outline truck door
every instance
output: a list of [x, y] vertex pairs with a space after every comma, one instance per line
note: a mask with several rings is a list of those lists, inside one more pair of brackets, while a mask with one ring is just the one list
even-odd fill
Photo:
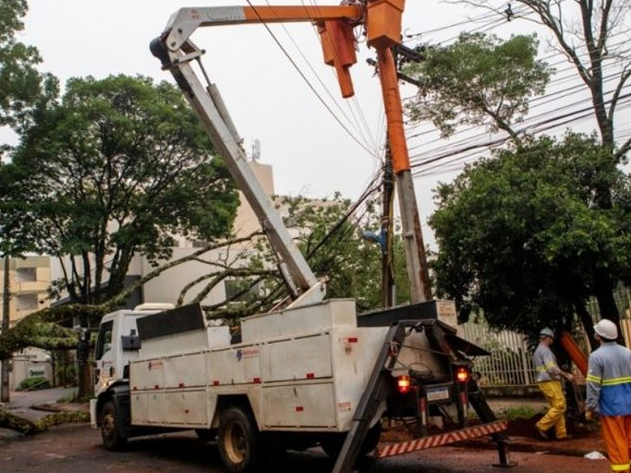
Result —
[[116, 375], [115, 370], [113, 346], [112, 345], [114, 325], [114, 320], [104, 322], [100, 325], [97, 337], [95, 351], [95, 394], [98, 394], [102, 388], [108, 384], [109, 380]]

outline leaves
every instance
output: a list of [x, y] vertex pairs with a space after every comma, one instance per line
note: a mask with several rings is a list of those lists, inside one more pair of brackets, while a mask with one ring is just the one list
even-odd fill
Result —
[[0, 0], [0, 126], [7, 125], [21, 130], [28, 122], [33, 109], [40, 105], [46, 103], [57, 91], [57, 80], [49, 74], [42, 74], [35, 67], [42, 61], [36, 48], [17, 41], [15, 35], [23, 29], [22, 19], [27, 11], [27, 4], [25, 0]]
[[[492, 325], [527, 332], [537, 330], [542, 324], [565, 327], [576, 303], [596, 292], [596, 273], [614, 279], [628, 279], [631, 237], [628, 231], [629, 212], [628, 199], [629, 179], [611, 164], [609, 150], [601, 148], [594, 138], [569, 134], [560, 143], [548, 137], [535, 140], [528, 146], [514, 151], [507, 150], [468, 168], [451, 185], [442, 185], [437, 194], [438, 209], [430, 220], [441, 249], [434, 264], [439, 293], [455, 298], [465, 320], [471, 311], [481, 310]], [[597, 188], [604, 185], [615, 190], [615, 198], [610, 209], [604, 209], [594, 204]]]
[[[37, 236], [35, 243], [38, 251], [60, 257], [67, 268], [65, 285], [73, 301], [83, 303], [98, 303], [120, 291], [133, 254], [145, 256], [151, 263], [170, 256], [174, 234], [210, 242], [229, 234], [238, 203], [236, 191], [225, 165], [213, 156], [209, 140], [179, 91], [167, 83], [153, 84], [152, 79], [119, 75], [99, 80], [90, 77], [70, 79], [61, 102], [39, 110], [14, 155], [15, 175], [21, 177], [14, 186], [12, 204], [26, 199], [27, 211], [36, 218], [22, 223], [22, 233]], [[109, 281], [107, 292], [100, 289], [104, 281]]]
[[492, 35], [462, 33], [454, 45], [427, 48], [424, 62], [408, 64], [406, 71], [408, 75], [417, 76], [422, 84], [414, 101], [408, 105], [409, 116], [413, 121], [430, 120], [440, 130], [443, 137], [450, 136], [458, 125], [482, 125], [490, 131], [501, 129], [509, 131], [512, 125], [521, 121], [528, 111], [530, 97], [543, 92], [552, 71], [545, 63], [536, 60], [537, 41], [535, 36], [515, 36], [505, 42]]

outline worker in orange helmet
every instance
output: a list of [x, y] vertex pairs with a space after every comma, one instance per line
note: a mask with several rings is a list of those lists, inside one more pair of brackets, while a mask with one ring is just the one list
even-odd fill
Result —
[[631, 426], [631, 350], [616, 343], [618, 332], [616, 325], [611, 320], [603, 319], [594, 326], [596, 340], [600, 343], [600, 347], [590, 355], [587, 378], [586, 409], [586, 418], [590, 420], [594, 412], [599, 413], [602, 433], [605, 441], [612, 471], [619, 472], [630, 472]]
[[561, 440], [568, 438], [565, 420], [565, 412], [567, 408], [566, 399], [560, 381], [560, 376], [562, 376], [573, 382], [573, 377], [571, 374], [561, 370], [558, 365], [555, 356], [550, 347], [554, 340], [555, 333], [549, 328], [543, 328], [539, 334], [539, 338], [540, 342], [535, 351], [533, 356], [533, 360], [536, 371], [536, 381], [538, 386], [543, 393], [550, 407], [547, 413], [536, 423], [535, 427], [539, 435], [545, 439], [549, 439], [548, 430], [554, 428], [556, 439]]

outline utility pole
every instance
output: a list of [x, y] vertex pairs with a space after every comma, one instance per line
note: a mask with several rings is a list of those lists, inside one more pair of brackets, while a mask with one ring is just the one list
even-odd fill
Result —
[[[10, 296], [10, 258], [8, 254], [4, 258], [3, 299], [2, 310], [3, 308], [2, 319], [2, 334], [6, 334], [9, 329]], [[8, 358], [2, 361], [0, 376], [0, 402], [9, 402], [10, 398], [9, 381], [9, 360]]]
[[383, 176], [383, 206], [381, 223], [382, 269], [382, 299], [383, 307], [391, 307], [395, 304], [394, 293], [393, 254], [393, 206], [394, 184], [391, 159], [389, 147], [387, 144]]

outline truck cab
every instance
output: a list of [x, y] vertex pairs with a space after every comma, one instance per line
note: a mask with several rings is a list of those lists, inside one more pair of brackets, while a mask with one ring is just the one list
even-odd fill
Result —
[[91, 420], [92, 424], [96, 427], [96, 400], [100, 394], [106, 391], [112, 386], [128, 378], [129, 362], [138, 358], [140, 346], [137, 325], [137, 319], [166, 310], [172, 309], [173, 305], [169, 303], [145, 303], [137, 306], [133, 310], [125, 309], [116, 311], [105, 315], [100, 324], [96, 339], [94, 362], [95, 384], [94, 388], [95, 398], [91, 402]]

